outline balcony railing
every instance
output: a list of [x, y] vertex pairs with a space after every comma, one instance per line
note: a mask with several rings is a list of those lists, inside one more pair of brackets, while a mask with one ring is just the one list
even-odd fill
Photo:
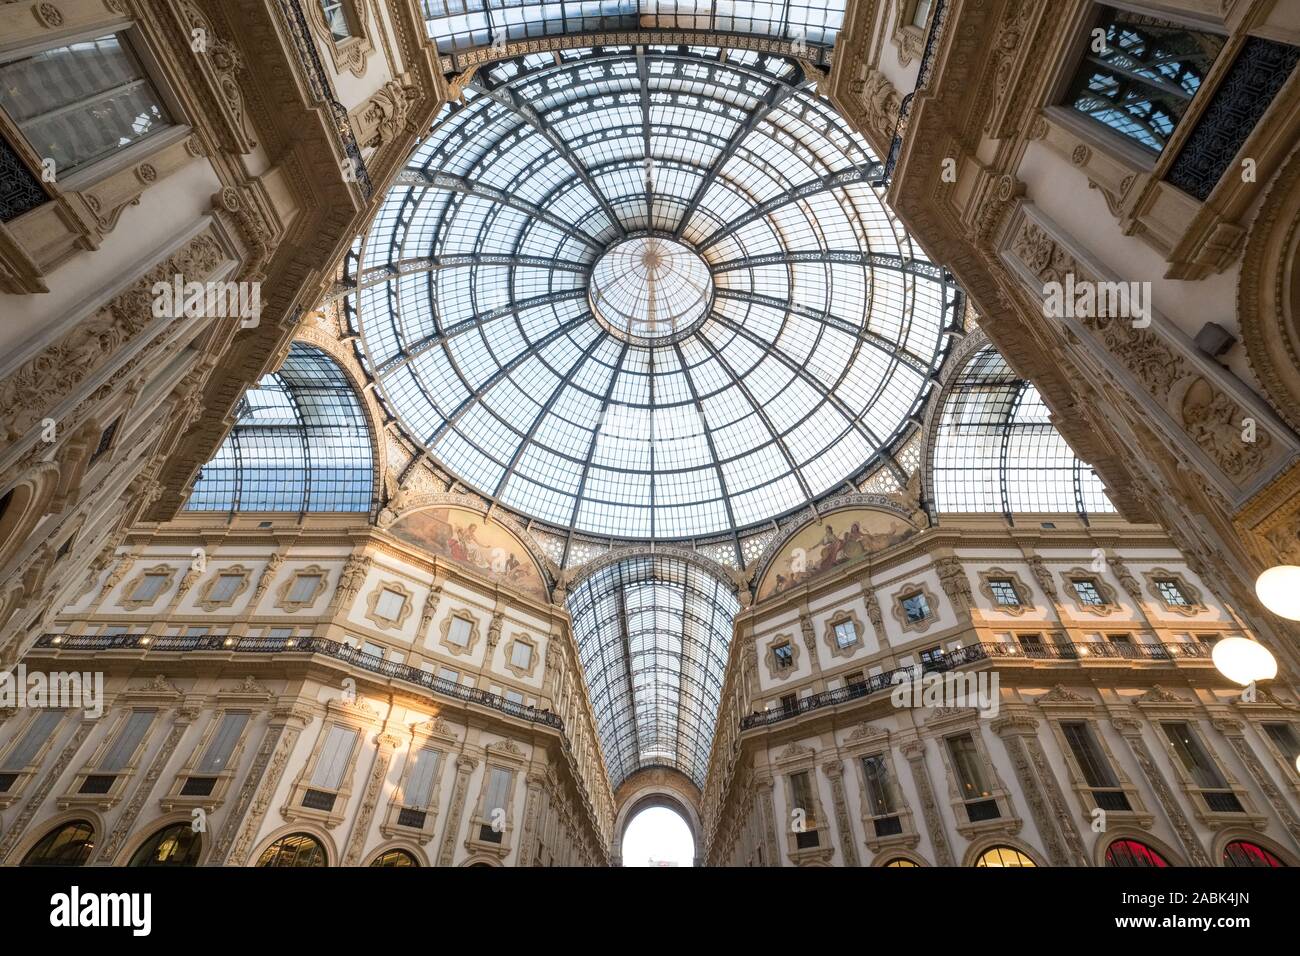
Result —
[[950, 5], [946, 0], [936, 0], [922, 56], [914, 89], [903, 96], [890, 147], [886, 160], [881, 184], [887, 187], [892, 177], [906, 131], [912, 102], [914, 95], [928, 85], [934, 64], [933, 57], [944, 28]]
[[1124, 660], [1141, 661], [1210, 660], [1211, 646], [1197, 643], [1116, 645], [1109, 642], [1094, 642], [1081, 644], [1054, 643], [1028, 649], [1016, 644], [1004, 643], [974, 643], [936, 656], [919, 665], [897, 668], [841, 688], [823, 691], [803, 698], [791, 705], [744, 716], [741, 720], [741, 730], [775, 724], [815, 710], [890, 691], [894, 686], [927, 673], [944, 672], [959, 667], [984, 661], [1079, 660]]
[[170, 636], [135, 634], [101, 635], [73, 635], [56, 633], [41, 635], [34, 647], [58, 650], [94, 651], [127, 650], [153, 652], [191, 652], [206, 651], [263, 654], [289, 653], [322, 655], [351, 664], [366, 671], [415, 684], [444, 696], [488, 707], [519, 719], [563, 730], [563, 720], [558, 714], [513, 702], [499, 695], [446, 680], [418, 668], [369, 654], [342, 642], [316, 637], [237, 637], [224, 635]]

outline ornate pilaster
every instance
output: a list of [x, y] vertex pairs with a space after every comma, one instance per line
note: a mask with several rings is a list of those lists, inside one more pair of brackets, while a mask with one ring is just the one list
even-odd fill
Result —
[[171, 730], [152, 761], [147, 772], [137, 785], [130, 800], [123, 807], [113, 829], [99, 847], [94, 862], [110, 864], [130, 833], [137, 819], [180, 740], [197, 715], [193, 710], [179, 709], [172, 713]]
[[1160, 802], [1165, 813], [1183, 846], [1189, 863], [1194, 866], [1212, 866], [1210, 859], [1197, 837], [1194, 830], [1168, 782], [1156, 763], [1151, 752], [1142, 736], [1142, 723], [1130, 717], [1116, 716], [1111, 718], [1112, 725], [1126, 742]]
[[837, 759], [823, 763], [822, 769], [830, 780], [836, 824], [839, 833], [841, 849], [846, 866], [856, 867], [860, 865], [856, 844], [856, 837], [852, 828], [847, 808], [847, 804], [843, 782], [843, 762]]
[[775, 810], [773, 802], [773, 781], [768, 778], [757, 781], [755, 790], [761, 817], [762, 834], [766, 847], [766, 865], [770, 867], [782, 866], [775, 820]]
[[71, 740], [65, 745], [58, 758], [50, 768], [27, 800], [19, 814], [10, 822], [7, 832], [0, 841], [0, 864], [4, 863], [28, 825], [52, 789], [55, 783], [64, 772], [88, 735], [94, 722], [83, 718]]
[[457, 770], [452, 799], [449, 809], [445, 831], [437, 862], [439, 866], [449, 866], [453, 865], [456, 840], [464, 809], [469, 778], [477, 764], [476, 758], [463, 754], [457, 758], [456, 766]]
[[533, 865], [533, 850], [536, 842], [535, 835], [541, 799], [542, 788], [545, 781], [545, 775], [537, 771], [530, 771], [525, 778], [527, 787], [524, 816], [519, 843], [518, 865], [524, 867]]
[[1243, 722], [1230, 718], [1220, 717], [1212, 720], [1212, 724], [1227, 740], [1256, 783], [1260, 791], [1264, 795], [1295, 842], [1300, 845], [1300, 824], [1287, 802], [1245, 739]]
[[[1037, 721], [1026, 715], [1004, 715], [993, 722], [993, 729], [1003, 741], [1051, 863], [1056, 866], [1085, 865], [1087, 861], [1079, 834], [1061, 798], [1052, 806], [1051, 792], [1054, 788], [1059, 798], [1059, 789], [1045, 764], [1040, 767], [1030, 754], [1031, 748], [1041, 752], [1036, 739]], [[1067, 853], [1061, 838], [1062, 832], [1072, 853]], [[1045, 770], [1048, 778], [1042, 777]]]
[[253, 763], [246, 776], [221, 836], [214, 848], [209, 862], [214, 865], [224, 862], [236, 866], [245, 864], [258, 829], [265, 815], [293, 748], [301, 732], [301, 724], [280, 718], [268, 727]]
[[923, 814], [934, 851], [936, 864], [940, 866], [951, 866], [955, 865], [925, 762], [923, 741], [917, 739], [905, 743], [901, 748], [903, 754], [908, 761], [912, 777], [921, 800]]
[[358, 866], [363, 852], [367, 832], [381, 796], [394, 751], [402, 743], [400, 739], [385, 732], [376, 738], [377, 750], [369, 777], [359, 806], [342, 861], [343, 866]]

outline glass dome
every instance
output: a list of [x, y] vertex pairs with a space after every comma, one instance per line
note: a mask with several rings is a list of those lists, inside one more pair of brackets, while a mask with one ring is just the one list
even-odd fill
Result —
[[491, 500], [542, 522], [595, 535], [636, 539], [684, 539], [741, 531], [787, 514], [873, 470], [909, 430], [947, 348], [946, 314], [958, 294], [943, 269], [929, 262], [883, 202], [879, 161], [811, 85], [798, 62], [759, 52], [640, 45], [534, 54], [480, 68], [462, 103], [447, 108], [412, 156], [350, 260], [345, 312], [378, 393], [407, 435], [441, 465]]

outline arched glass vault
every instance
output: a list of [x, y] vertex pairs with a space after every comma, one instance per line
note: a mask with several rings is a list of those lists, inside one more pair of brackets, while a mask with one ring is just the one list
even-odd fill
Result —
[[843, 22], [846, 0], [780, 0], [776, 2], [734, 2], [730, 0], [420, 0], [428, 33], [442, 52], [485, 46], [492, 43], [587, 32], [637, 30], [693, 30], [798, 40], [815, 46], [830, 47]]
[[184, 509], [188, 511], [368, 512], [371, 508], [374, 476], [373, 446], [366, 415], [348, 377], [328, 354], [313, 346], [295, 341], [280, 370], [265, 376], [239, 400], [236, 423], [213, 457], [201, 470]]
[[[879, 159], [811, 87], [798, 62], [758, 52], [689, 47], [636, 46], [539, 53], [482, 67], [462, 104], [447, 109], [409, 161], [350, 261], [345, 312], [378, 393], [412, 440], [486, 498], [560, 529], [628, 539], [678, 539], [737, 533], [794, 511], [888, 462], [925, 399], [948, 346], [947, 317], [959, 295], [944, 270], [927, 260], [882, 200]], [[637, 266], [610, 262], [639, 238], [652, 238], [679, 276], [692, 275], [692, 295], [620, 294], [641, 316], [593, 314], [592, 279]], [[673, 323], [664, 323], [658, 309], [675, 310]]]
[[739, 607], [731, 586], [690, 561], [665, 555], [647, 555], [625, 559], [599, 568], [573, 588], [567, 602], [612, 788], [643, 766], [669, 766], [678, 769], [703, 788], [714, 731], [734, 619]]
[[947, 395], [938, 416], [931, 467], [932, 504], [936, 512], [1001, 512], [1010, 518], [1016, 513], [1041, 512], [1087, 514], [1115, 512], [1100, 480], [1074, 453], [1056, 429], [1035, 386], [1015, 374], [995, 347], [985, 346], [968, 359]]

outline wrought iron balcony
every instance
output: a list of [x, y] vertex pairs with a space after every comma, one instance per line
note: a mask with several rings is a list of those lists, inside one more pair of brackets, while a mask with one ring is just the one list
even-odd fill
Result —
[[1196, 643], [1115, 645], [1108, 642], [1055, 643], [1029, 648], [1010, 643], [974, 643], [936, 656], [920, 665], [896, 668], [840, 688], [823, 691], [798, 700], [792, 705], [747, 715], [741, 719], [741, 730], [775, 724], [809, 712], [890, 691], [898, 684], [927, 673], [943, 672], [962, 666], [988, 661], [1004, 664], [1038, 661], [1141, 661], [1164, 662], [1187, 660], [1210, 661], [1210, 645]]
[[117, 650], [156, 652], [231, 652], [241, 654], [316, 654], [339, 660], [373, 673], [415, 684], [441, 695], [488, 707], [519, 719], [563, 730], [563, 720], [558, 714], [510, 701], [502, 696], [442, 679], [426, 671], [364, 652], [345, 643], [317, 637], [239, 637], [223, 635], [165, 636], [138, 634], [99, 635], [75, 635], [51, 633], [39, 638], [34, 647], [39, 649], [88, 651], [99, 652]]

